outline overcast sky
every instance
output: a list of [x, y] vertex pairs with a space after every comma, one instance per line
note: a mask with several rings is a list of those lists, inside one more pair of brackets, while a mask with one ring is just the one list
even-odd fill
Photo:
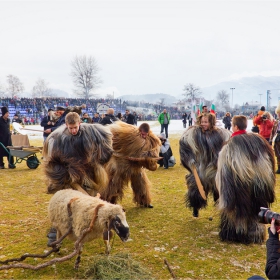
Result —
[[103, 82], [98, 92], [105, 94], [114, 92], [115, 97], [126, 94], [164, 93], [179, 96], [183, 93], [183, 86], [188, 83], [193, 83], [201, 88], [234, 78], [257, 75], [270, 76], [280, 76], [280, 38], [279, 34], [280, 24], [280, 1], [181, 1], [171, 0], [87, 1], [4, 1], [0, 1], [0, 85], [6, 86], [6, 76], [10, 74], [18, 76], [25, 86], [25, 91], [30, 91], [38, 78], [46, 79], [50, 87], [72, 92], [73, 84], [70, 76], [71, 68], [70, 63], [76, 55], [90, 55], [95, 58], [100, 68], [100, 76]]

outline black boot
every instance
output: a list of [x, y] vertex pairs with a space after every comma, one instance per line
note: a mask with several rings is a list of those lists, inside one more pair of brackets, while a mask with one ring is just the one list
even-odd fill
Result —
[[193, 217], [198, 217], [199, 215], [199, 210], [196, 208], [194, 208], [193, 211]]
[[279, 174], [280, 174], [280, 165], [278, 165], [278, 170], [274, 173]]
[[47, 246], [50, 247], [52, 247], [51, 244], [56, 241], [56, 234], [57, 232], [55, 228], [51, 228], [47, 236], [48, 238]]

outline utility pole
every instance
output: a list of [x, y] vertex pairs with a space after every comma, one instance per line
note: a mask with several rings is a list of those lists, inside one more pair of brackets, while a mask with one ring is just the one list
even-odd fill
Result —
[[231, 91], [232, 89], [232, 110], [233, 108], [233, 90], [236, 88], [230, 88]]
[[[272, 91], [279, 91], [280, 89], [270, 89], [272, 90], [267, 90], [267, 105], [266, 103], [267, 107], [266, 109], [269, 110], [270, 106], [270, 102], [271, 96], [270, 98], [271, 92]], [[279, 97], [278, 98], [279, 100]]]
[[270, 90], [267, 90], [267, 105], [266, 110], [269, 110], [270, 104]]
[[260, 95], [260, 107], [261, 105], [261, 98], [262, 94], [258, 94]]

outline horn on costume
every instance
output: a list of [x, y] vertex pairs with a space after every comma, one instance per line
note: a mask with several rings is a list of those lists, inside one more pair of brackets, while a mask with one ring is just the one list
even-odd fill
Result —
[[207, 200], [207, 198], [202, 184], [198, 174], [197, 171], [196, 167], [193, 163], [192, 165], [192, 169], [195, 179], [196, 183], [198, 187], [199, 192], [203, 199], [206, 200]]
[[146, 161], [147, 159], [156, 160], [157, 161], [163, 159], [163, 157], [159, 157], [153, 158], [155, 157], [144, 158], [140, 158], [130, 157], [126, 157], [124, 158], [132, 161]]

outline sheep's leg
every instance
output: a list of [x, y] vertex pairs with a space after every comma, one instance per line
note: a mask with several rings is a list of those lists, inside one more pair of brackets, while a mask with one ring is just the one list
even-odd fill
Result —
[[104, 243], [106, 247], [105, 254], [109, 254], [111, 250], [110, 242], [110, 238], [111, 239], [113, 235], [112, 231], [107, 231], [107, 230], [103, 232], [103, 237]]
[[110, 242], [108, 240], [104, 240], [105, 245], [106, 247], [105, 254], [109, 255], [111, 250]]

